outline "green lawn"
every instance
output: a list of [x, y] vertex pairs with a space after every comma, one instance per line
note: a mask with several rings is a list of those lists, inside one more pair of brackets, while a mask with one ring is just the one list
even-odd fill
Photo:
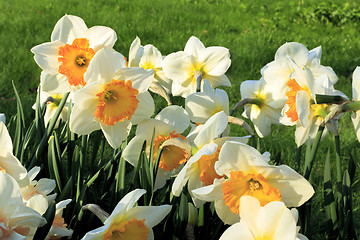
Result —
[[[228, 92], [231, 108], [240, 98], [240, 83], [245, 80], [256, 80], [261, 77], [260, 70], [264, 65], [273, 60], [276, 51], [283, 43], [295, 41], [302, 43], [309, 49], [322, 45], [322, 65], [331, 66], [340, 78], [336, 87], [351, 98], [352, 71], [360, 64], [360, 6], [354, 1], [327, 0], [319, 4], [317, 0], [303, 1], [288, 0], [284, 1], [197, 0], [129, 1], [102, 0], [74, 1], [52, 0], [32, 1], [31, 0], [0, 1], [0, 43], [0, 113], [6, 113], [8, 120], [16, 111], [16, 102], [12, 88], [12, 80], [20, 94], [28, 123], [33, 117], [32, 106], [35, 100], [41, 70], [34, 61], [30, 49], [34, 46], [49, 41], [55, 23], [65, 14], [76, 15], [84, 19], [88, 27], [99, 25], [108, 26], [117, 32], [118, 39], [114, 48], [127, 57], [131, 42], [138, 35], [144, 45], [149, 43], [157, 47], [164, 56], [183, 49], [189, 37], [193, 35], [199, 38], [206, 46], [223, 46], [230, 49], [232, 64], [227, 74], [232, 83], [232, 88], [223, 88]], [[268, 151], [274, 156], [280, 155], [280, 162], [294, 167], [296, 148], [294, 140], [294, 128], [286, 128], [282, 126], [274, 126], [272, 134], [261, 141], [261, 152]], [[347, 161], [350, 157], [351, 148], [359, 146], [354, 133], [349, 114], [345, 114], [340, 121], [340, 135], [343, 146], [343, 168], [347, 168]], [[333, 151], [332, 134], [320, 146], [315, 167], [314, 182], [322, 182], [323, 164], [327, 150]], [[353, 185], [354, 199], [355, 221], [360, 230], [360, 187], [358, 181]], [[315, 236], [322, 240], [326, 225], [317, 220], [312, 227]], [[322, 186], [314, 196], [313, 203], [322, 210]], [[244, 135], [245, 131], [234, 125], [232, 135]], [[166, 104], [160, 99], [156, 99], [158, 110]], [[324, 215], [323, 211], [314, 213], [317, 219], [321, 219]], [[240, 117], [241, 111], [234, 115]], [[360, 179], [358, 172], [355, 179]], [[181, 102], [178, 97], [177, 102]]]

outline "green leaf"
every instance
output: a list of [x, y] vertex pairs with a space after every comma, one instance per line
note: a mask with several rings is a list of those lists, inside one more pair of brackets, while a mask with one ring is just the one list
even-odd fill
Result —
[[46, 219], [47, 223], [43, 226], [37, 229], [33, 239], [45, 239], [50, 230], [51, 227], [54, 219], [56, 210], [56, 206], [54, 202], [52, 202], [49, 206], [45, 213], [42, 216]]

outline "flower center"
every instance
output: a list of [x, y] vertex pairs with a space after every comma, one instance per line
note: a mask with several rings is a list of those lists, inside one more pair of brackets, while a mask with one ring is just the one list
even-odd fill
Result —
[[110, 83], [106, 84], [103, 91], [96, 94], [98, 98], [99, 102], [97, 106], [97, 110], [95, 111], [94, 116], [96, 117], [106, 125], [113, 125], [118, 122], [122, 122], [126, 119], [130, 120], [132, 116], [137, 108], [139, 102], [136, 97], [138, 93], [137, 89], [132, 88], [132, 82], [129, 80], [117, 80], [113, 79]]
[[91, 60], [95, 53], [93, 49], [90, 47], [89, 40], [85, 38], [76, 38], [71, 45], [67, 44], [64, 46], [59, 48], [59, 55], [62, 56], [58, 58], [58, 61], [62, 63], [60, 64], [58, 72], [68, 77], [70, 85], [74, 86], [83, 85], [83, 87], [86, 83], [84, 80], [84, 74], [86, 71]]
[[21, 188], [21, 193], [23, 200], [27, 201], [32, 197], [38, 194], [40, 194], [45, 195], [43, 194], [36, 188], [32, 185], [29, 185], [24, 188]]
[[155, 68], [154, 64], [148, 61], [144, 61], [146, 62], [140, 62], [139, 66], [140, 64], [140, 68], [141, 67], [146, 70], [149, 69], [155, 69]]
[[[159, 162], [159, 167], [165, 171], [171, 171], [175, 169], [179, 168], [179, 166], [187, 161], [188, 157], [188, 153], [183, 149], [174, 145], [168, 145], [163, 148]], [[154, 140], [153, 147], [153, 160], [155, 163], [158, 152], [160, 145], [171, 138], [180, 138], [186, 140], [186, 138], [180, 134], [173, 131], [166, 137], [162, 135], [158, 135]]]
[[298, 116], [296, 106], [296, 96], [298, 91], [303, 90], [304, 90], [308, 92], [310, 91], [305, 87], [306, 88], [301, 87], [295, 79], [290, 79], [287, 84], [287, 85], [289, 88], [289, 89], [286, 94], [286, 95], [288, 99], [286, 103], [289, 107], [288, 111], [284, 113], [291, 119], [292, 122], [294, 122], [298, 120]]
[[6, 170], [0, 166], [0, 170], [2, 173], [6, 173]]
[[312, 114], [316, 117], [319, 117], [323, 119], [325, 119], [325, 118], [328, 114], [327, 110], [326, 109], [327, 105], [325, 104], [312, 104], [311, 106], [314, 112], [314, 114]]
[[141, 220], [137, 220], [136, 218], [132, 218], [130, 221], [124, 222], [122, 221], [118, 223], [112, 223], [110, 227], [106, 231], [103, 240], [145, 240], [148, 238], [149, 232], [150, 232], [148, 228], [145, 224], [145, 219]]
[[200, 169], [200, 180], [206, 185], [211, 185], [213, 182], [215, 178], [219, 179], [223, 177], [223, 176], [218, 175], [215, 170], [214, 167], [215, 162], [219, 160], [218, 158], [221, 147], [220, 145], [215, 152], [213, 154], [209, 155], [202, 155], [198, 161], [198, 165]]
[[260, 174], [245, 174], [241, 171], [231, 171], [230, 174], [230, 178], [225, 181], [223, 185], [224, 203], [229, 207], [232, 212], [237, 214], [239, 213], [240, 199], [243, 195], [248, 195], [252, 196], [256, 198], [260, 201], [261, 207], [272, 201], [281, 201], [281, 195], [279, 189], [275, 188], [268, 184], [265, 178]]

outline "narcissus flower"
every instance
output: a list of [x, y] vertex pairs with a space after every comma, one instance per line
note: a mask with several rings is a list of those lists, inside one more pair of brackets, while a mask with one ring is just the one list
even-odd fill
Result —
[[158, 83], [167, 93], [171, 93], [171, 80], [166, 77], [164, 73], [162, 68], [162, 64], [163, 58], [160, 51], [155, 47], [153, 45], [149, 44], [142, 46], [140, 40], [137, 36], [133, 42], [132, 42], [129, 53], [129, 67], [140, 67], [146, 70], [150, 69], [154, 71], [154, 76], [153, 83], [150, 87], [150, 90], [154, 91], [154, 84]]
[[146, 141], [146, 148], [145, 150], [148, 156], [150, 153], [150, 148], [153, 132], [155, 130], [153, 149], [153, 161], [155, 162], [158, 152], [160, 146], [162, 149], [162, 154], [159, 163], [158, 173], [157, 174], [155, 184], [155, 189], [159, 189], [165, 185], [167, 179], [179, 172], [181, 166], [191, 157], [191, 147], [185, 137], [181, 135], [188, 127], [190, 122], [187, 112], [182, 107], [176, 106], [170, 106], [165, 108], [153, 119], [146, 119], [137, 126], [136, 135], [127, 145], [122, 156], [126, 160], [134, 166], [137, 166], [144, 141]]
[[43, 91], [55, 93], [62, 93], [69, 92], [71, 88], [76, 89], [85, 86], [87, 82], [84, 78], [84, 74], [87, 70], [92, 59], [97, 51], [103, 48], [112, 48], [117, 39], [116, 33], [110, 28], [102, 26], [95, 26], [88, 29], [86, 25], [82, 19], [76, 16], [69, 15], [65, 15], [57, 22], [51, 35], [51, 42], [44, 43], [34, 47], [30, 50], [35, 54], [34, 58], [37, 64], [42, 68], [41, 79], [41, 86]]
[[215, 170], [218, 175], [225, 175], [227, 178], [216, 179], [212, 185], [193, 190], [192, 193], [201, 200], [208, 201], [214, 201], [217, 214], [224, 223], [229, 224], [233, 224], [239, 221], [239, 216], [240, 198], [245, 195], [249, 195], [257, 198], [260, 201], [261, 207], [272, 201], [283, 201], [287, 207], [297, 207], [301, 205], [309, 199], [314, 194], [314, 190], [309, 182], [295, 171], [286, 165], [274, 166], [268, 164], [269, 158], [268, 153], [262, 155], [254, 148], [241, 143], [228, 141], [222, 147], [219, 154], [219, 160], [215, 164]]
[[249, 80], [242, 82], [240, 89], [242, 99], [251, 99], [250, 104], [246, 104], [244, 107], [245, 111], [242, 115], [249, 119], [253, 122], [256, 132], [262, 138], [270, 134], [271, 128], [271, 123], [279, 124], [279, 119], [281, 115], [281, 110], [283, 106], [281, 101], [275, 101], [272, 94], [273, 90], [269, 84], [267, 84], [262, 77], [259, 81]]
[[269, 63], [261, 69], [262, 76], [267, 83], [268, 84], [272, 85], [273, 91], [273, 99], [278, 100], [282, 100], [286, 103], [286, 93], [288, 90], [288, 83], [291, 78], [290, 76], [292, 72], [294, 72], [294, 65], [289, 62], [289, 58], [298, 65], [309, 69], [315, 79], [324, 74], [327, 75], [331, 82], [334, 84], [336, 83], [338, 79], [335, 73], [331, 67], [321, 65], [320, 62], [322, 51], [320, 46], [309, 51], [303, 44], [295, 42], [290, 42], [283, 45], [278, 49], [275, 55], [275, 60]]
[[5, 125], [3, 122], [0, 122], [0, 172], [7, 173], [13, 177], [18, 183], [21, 186], [25, 186], [29, 184], [29, 179], [27, 175], [27, 171], [22, 165], [18, 159], [13, 155], [13, 147], [11, 138]]
[[53, 240], [60, 239], [64, 237], [69, 237], [73, 234], [73, 230], [67, 228], [67, 224], [64, 222], [64, 218], [62, 216], [64, 208], [71, 202], [71, 199], [67, 199], [60, 202], [56, 204], [56, 210], [54, 219], [52, 225], [48, 234], [46, 238], [46, 240]]
[[[352, 89], [352, 96], [354, 101], [359, 101], [360, 99], [360, 67], [357, 67], [354, 72], [353, 74]], [[355, 113], [352, 113], [351, 117], [355, 130], [355, 131], [358, 141], [360, 141], [360, 111], [356, 111]]]
[[81, 135], [89, 134], [101, 128], [109, 144], [114, 148], [118, 148], [123, 140], [127, 137], [132, 126], [151, 116], [154, 111], [154, 102], [148, 90], [153, 78], [153, 72], [145, 70], [141, 68], [125, 68], [126, 63], [123, 56], [119, 53], [111, 49], [101, 49], [95, 56], [85, 76], [88, 85], [74, 93], [74, 106], [71, 113], [70, 120], [70, 130]]
[[84, 236], [83, 240], [101, 240], [99, 239], [108, 240], [112, 239], [125, 240], [135, 239], [138, 240], [153, 240], [154, 238], [152, 228], [163, 220], [163, 219], [171, 210], [171, 205], [153, 206], [137, 206], [133, 207], [137, 201], [146, 191], [142, 189], [137, 189], [125, 195], [123, 199], [119, 202], [112, 213], [105, 221], [103, 226], [89, 232]]
[[40, 226], [44, 225], [46, 221], [39, 213], [32, 209], [24, 205], [21, 197], [19, 185], [17, 183], [9, 174], [0, 171], [0, 238], [6, 240], [21, 239], [25, 239]]
[[172, 191], [175, 196], [179, 196], [184, 186], [188, 183], [188, 189], [191, 196], [196, 207], [199, 207], [204, 203], [192, 194], [191, 190], [202, 187], [202, 186], [211, 185], [215, 179], [223, 178], [224, 174], [218, 174], [215, 172], [214, 165], [218, 159], [219, 153], [224, 143], [228, 140], [243, 142], [247, 143], [247, 138], [235, 137], [225, 137], [219, 138], [226, 128], [228, 124], [228, 117], [223, 111], [213, 115], [201, 128], [201, 129], [197, 134], [193, 142], [193, 155], [185, 165], [178, 175], [177, 175], [172, 187]]
[[202, 79], [207, 79], [213, 88], [220, 86], [231, 86], [231, 84], [225, 73], [231, 65], [230, 54], [228, 49], [223, 47], [209, 47], [205, 48], [204, 44], [196, 37], [192, 36], [186, 44], [184, 51], [173, 53], [166, 56], [163, 62], [163, 69], [165, 74], [168, 78], [173, 80], [172, 93], [175, 96], [181, 96], [185, 98], [190, 94], [196, 92], [197, 84], [197, 79], [200, 75]]
[[193, 93], [188, 96], [185, 100], [185, 108], [189, 114], [190, 120], [196, 123], [201, 124], [205, 123], [208, 119], [216, 113], [223, 111], [225, 114], [229, 115], [229, 101], [227, 93], [221, 89], [213, 89], [207, 79], [204, 79], [203, 88], [202, 92]]
[[297, 227], [298, 213], [296, 209], [288, 209], [283, 202], [275, 201], [266, 204], [262, 207], [258, 199], [250, 196], [243, 196], [240, 200], [240, 221], [231, 226], [224, 232], [220, 238], [220, 240], [256, 240], [260, 239], [273, 240], [279, 239], [294, 240], [308, 240], [304, 235], [298, 233], [300, 227]]

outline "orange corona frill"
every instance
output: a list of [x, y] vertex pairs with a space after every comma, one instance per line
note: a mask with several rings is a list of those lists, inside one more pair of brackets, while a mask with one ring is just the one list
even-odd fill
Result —
[[260, 174], [245, 174], [241, 171], [231, 171], [230, 174], [230, 178], [225, 181], [222, 188], [223, 190], [224, 197], [223, 197], [225, 205], [229, 207], [232, 212], [237, 214], [239, 213], [240, 199], [243, 195], [248, 195], [252, 196], [256, 198], [260, 201], [261, 207], [272, 201], [281, 201], [281, 195], [279, 189], [275, 188], [268, 184], [265, 178]]
[[57, 59], [61, 64], [58, 71], [67, 77], [70, 85], [75, 86], [81, 85], [83, 86], [87, 84], [84, 80], [84, 74], [87, 70], [88, 67], [91, 60], [95, 54], [94, 50], [90, 47], [89, 40], [85, 38], [76, 38], [71, 45], [67, 44], [64, 46], [59, 48], [59, 55], [62, 56]]
[[289, 88], [288, 93], [287, 91], [286, 95], [288, 99], [286, 103], [289, 107], [288, 111], [286, 113], [287, 117], [289, 117], [290, 118], [292, 122], [294, 122], [298, 120], [298, 116], [296, 106], [296, 96], [298, 91], [302, 90], [306, 90], [306, 89], [300, 86], [295, 79], [290, 79], [287, 84], [287, 85]]
[[[188, 153], [184, 150], [174, 145], [169, 145], [165, 147], [164, 146], [159, 162], [159, 167], [165, 171], [171, 171], [175, 169], [179, 168], [179, 166], [187, 161], [188, 157]], [[186, 138], [180, 134], [173, 131], [166, 137], [162, 135], [158, 135], [154, 140], [153, 151], [153, 161], [155, 162], [157, 156], [158, 150], [162, 143], [163, 143], [167, 140], [174, 138], [180, 138], [186, 140]]]
[[216, 177], [217, 180], [218, 179], [222, 178], [223, 176], [218, 175], [215, 170], [214, 167], [216, 161], [218, 161], [219, 151], [220, 153], [221, 146], [219, 146], [215, 152], [213, 154], [209, 155], [202, 155], [198, 161], [198, 163], [200, 171], [200, 180], [206, 185], [211, 185]]
[[105, 233], [103, 240], [145, 240], [148, 238], [149, 232], [150, 232], [148, 228], [145, 224], [145, 219], [141, 220], [139, 220], [133, 217], [130, 221], [121, 221], [117, 223], [117, 222], [112, 223], [110, 227]]
[[103, 91], [95, 95], [98, 97], [99, 102], [97, 106], [97, 109], [93, 115], [106, 125], [113, 125], [118, 122], [122, 122], [126, 119], [130, 120], [132, 116], [137, 108], [139, 101], [136, 96], [139, 92], [138, 90], [133, 88], [131, 80], [117, 80], [113, 79], [110, 83], [106, 84]]

